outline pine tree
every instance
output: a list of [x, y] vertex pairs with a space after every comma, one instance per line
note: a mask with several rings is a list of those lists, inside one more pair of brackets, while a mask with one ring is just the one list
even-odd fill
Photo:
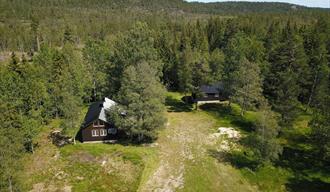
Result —
[[282, 152], [282, 148], [277, 138], [280, 128], [278, 124], [277, 117], [275, 113], [271, 111], [270, 107], [264, 103], [260, 109], [257, 114], [257, 118], [255, 124], [255, 134], [249, 137], [250, 144], [260, 161], [263, 162], [273, 161], [277, 160]]
[[35, 51], [40, 51], [40, 44], [39, 29], [39, 25], [40, 25], [39, 21], [36, 17], [32, 17], [31, 22], [31, 31], [33, 39], [32, 49]]
[[251, 62], [244, 58], [240, 64], [239, 68], [235, 73], [234, 77], [233, 94], [230, 99], [237, 103], [241, 106], [241, 115], [243, 116], [245, 111], [248, 109], [253, 109], [258, 104], [264, 100], [262, 93], [262, 80], [260, 76], [260, 69], [258, 65], [258, 64]]
[[156, 136], [156, 131], [163, 126], [165, 121], [164, 116], [164, 99], [165, 91], [163, 86], [160, 82], [160, 80], [157, 75], [157, 70], [151, 66], [155, 63], [142, 62], [128, 67], [124, 72], [122, 81], [122, 85], [117, 97], [120, 104], [121, 104], [126, 115], [118, 120], [116, 124], [128, 134], [130, 138], [139, 142], [153, 140]]

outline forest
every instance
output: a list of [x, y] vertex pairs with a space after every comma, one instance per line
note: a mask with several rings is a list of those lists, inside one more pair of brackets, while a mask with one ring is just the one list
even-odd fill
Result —
[[[166, 111], [168, 92], [175, 92], [186, 96], [198, 92], [201, 85], [223, 81], [229, 106], [239, 106], [238, 118], [245, 118], [252, 112], [256, 114], [247, 137], [240, 141], [246, 148], [239, 154], [231, 154], [235, 162], [242, 161], [243, 155], [252, 170], [265, 166], [279, 167], [286, 163], [282, 160], [286, 154], [284, 136], [289, 142], [297, 139], [287, 135], [288, 130], [293, 130], [296, 120], [307, 116], [307, 131], [303, 146], [309, 150], [301, 150], [297, 159], [298, 163], [308, 154], [313, 157], [307, 161], [313, 166], [313, 173], [319, 182], [313, 191], [330, 191], [330, 9], [315, 9], [281, 3], [189, 3], [179, 0], [155, 1], [141, 0], [137, 1], [125, 0], [120, 1], [102, 0], [93, 2], [82, 0], [39, 1], [35, 0], [0, 0], [0, 15], [0, 191], [27, 191], [20, 175], [24, 170], [23, 162], [27, 155], [33, 155], [40, 146], [38, 139], [44, 127], [48, 125], [55, 119], [61, 119], [59, 126], [64, 134], [73, 133], [81, 124], [80, 116], [82, 110], [92, 102], [100, 100], [105, 96], [114, 99], [127, 114], [125, 118], [118, 116], [112, 117], [122, 130], [126, 132], [129, 143], [136, 145], [151, 143], [157, 140], [160, 131], [169, 121]], [[295, 176], [304, 177], [310, 173], [296, 171]], [[282, 191], [302, 191], [290, 189]]]

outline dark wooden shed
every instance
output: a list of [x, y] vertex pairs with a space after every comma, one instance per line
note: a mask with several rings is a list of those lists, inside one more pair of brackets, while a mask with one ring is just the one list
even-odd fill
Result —
[[207, 103], [208, 102], [223, 101], [227, 99], [227, 98], [224, 91], [224, 87], [222, 82], [218, 82], [208, 85], [202, 85], [199, 89], [199, 93], [193, 93], [192, 98], [193, 96], [194, 102], [198, 103], [199, 102], [203, 103], [203, 102]]

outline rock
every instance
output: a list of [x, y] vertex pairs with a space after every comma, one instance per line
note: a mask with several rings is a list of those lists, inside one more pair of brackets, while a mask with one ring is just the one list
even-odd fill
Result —
[[241, 137], [240, 133], [233, 128], [229, 127], [222, 127], [218, 128], [218, 130], [220, 134], [220, 135], [224, 135], [228, 137], [228, 138], [235, 139], [239, 139]]

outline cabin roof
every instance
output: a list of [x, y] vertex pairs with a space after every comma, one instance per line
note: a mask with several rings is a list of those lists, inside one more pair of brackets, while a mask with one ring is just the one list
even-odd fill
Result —
[[222, 82], [218, 82], [208, 85], [203, 85], [200, 87], [200, 91], [204, 93], [216, 94], [220, 92], [224, 89], [223, 84]]
[[82, 125], [83, 128], [86, 127], [96, 120], [99, 119], [105, 122], [110, 123], [108, 119], [107, 118], [106, 111], [108, 111], [117, 103], [110, 99], [105, 97], [102, 101], [95, 102], [91, 104], [85, 117], [84, 122]]

